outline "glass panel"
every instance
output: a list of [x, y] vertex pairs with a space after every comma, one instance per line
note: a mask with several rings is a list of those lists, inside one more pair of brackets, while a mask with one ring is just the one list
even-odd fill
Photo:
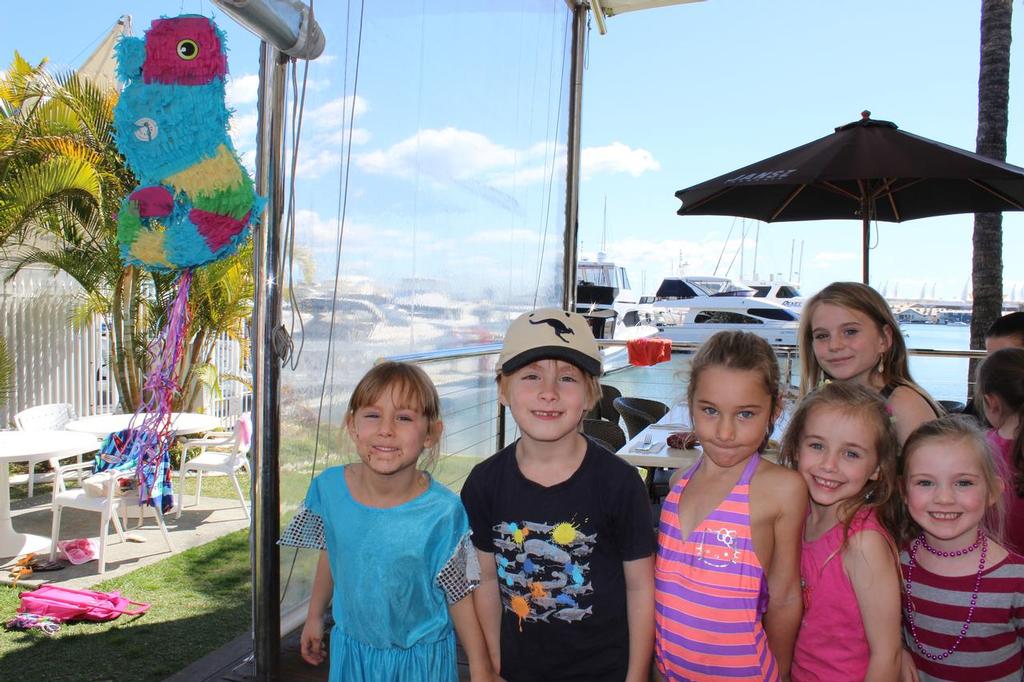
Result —
[[[294, 280], [288, 287], [295, 300], [285, 306], [283, 322], [292, 331], [296, 352], [282, 379], [281, 488], [283, 526], [302, 501], [312, 477], [327, 467], [352, 461], [355, 455], [344, 429], [344, 411], [355, 384], [379, 357], [500, 341], [509, 321], [525, 309], [561, 303], [568, 87], [571, 14], [563, 0], [527, 0], [507, 7], [452, 0], [427, 3], [368, 3], [361, 27], [356, 8], [347, 24], [345, 3], [319, 3], [316, 14], [327, 38], [327, 55], [310, 64], [295, 191], [296, 230]], [[494, 356], [425, 365], [441, 393], [446, 431], [435, 476], [457, 490], [472, 460], [494, 453]], [[316, 552], [281, 548], [283, 613], [303, 601], [311, 585]]]

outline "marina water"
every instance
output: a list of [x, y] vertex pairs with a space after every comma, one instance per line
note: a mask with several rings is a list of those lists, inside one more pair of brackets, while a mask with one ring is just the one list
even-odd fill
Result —
[[[610, 374], [602, 381], [616, 386], [625, 395], [648, 397], [670, 404], [685, 401], [685, 385], [691, 354], [674, 352], [672, 362], [653, 367], [637, 368], [629, 367]], [[910, 356], [910, 368], [913, 378], [937, 400], [951, 400], [966, 402], [968, 395], [968, 359], [962, 358]], [[906, 324], [900, 327], [908, 348], [943, 350], [969, 350], [970, 326]], [[799, 365], [795, 361], [791, 381], [794, 386], [799, 384]]]
[[[936, 399], [966, 401], [968, 394], [968, 373], [969, 359], [963, 358], [928, 357], [911, 356], [910, 367], [913, 378]], [[901, 326], [908, 348], [923, 348], [939, 350], [968, 350], [970, 346], [970, 326], [907, 324]]]

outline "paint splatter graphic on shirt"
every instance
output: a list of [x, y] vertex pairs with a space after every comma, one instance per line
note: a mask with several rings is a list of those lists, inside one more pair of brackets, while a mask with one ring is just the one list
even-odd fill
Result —
[[576, 622], [593, 615], [591, 604], [593, 589], [589, 579], [589, 562], [585, 560], [593, 552], [597, 534], [586, 535], [577, 524], [567, 521], [552, 524], [528, 521], [508, 521], [493, 525], [496, 569], [504, 608], [517, 616], [520, 632], [525, 623], [548, 622], [553, 618], [568, 622]]

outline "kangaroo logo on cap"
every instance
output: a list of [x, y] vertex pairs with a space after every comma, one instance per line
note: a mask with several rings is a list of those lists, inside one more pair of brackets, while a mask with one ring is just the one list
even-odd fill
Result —
[[542, 324], [546, 324], [550, 325], [559, 339], [565, 343], [569, 343], [571, 342], [562, 335], [567, 334], [574, 334], [574, 331], [568, 327], [565, 323], [560, 320], [553, 318], [547, 318], [537, 321], [529, 320], [530, 324], [535, 325]]

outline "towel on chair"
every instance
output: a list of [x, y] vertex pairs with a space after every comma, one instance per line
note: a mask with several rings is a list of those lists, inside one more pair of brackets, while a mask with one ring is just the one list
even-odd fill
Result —
[[662, 362], [671, 361], [671, 341], [663, 338], [644, 337], [627, 341], [627, 347], [630, 364], [634, 366], [652, 366]]

